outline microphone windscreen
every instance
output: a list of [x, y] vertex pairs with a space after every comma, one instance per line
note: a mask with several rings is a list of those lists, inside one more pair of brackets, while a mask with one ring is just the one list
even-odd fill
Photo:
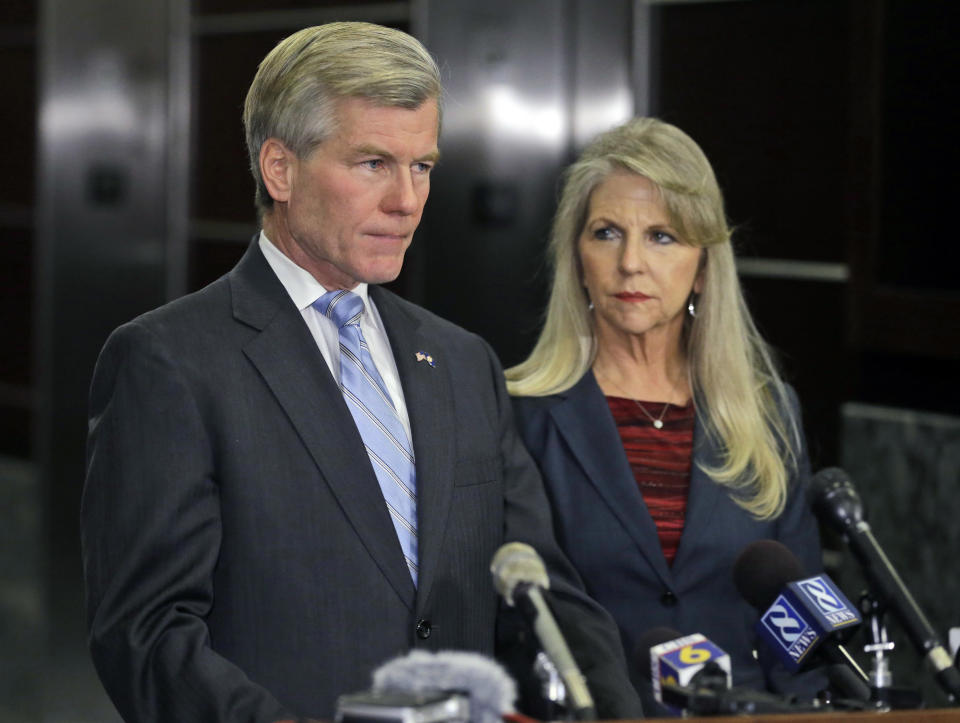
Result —
[[820, 521], [837, 532], [843, 533], [864, 519], [864, 509], [863, 504], [848, 474], [840, 468], [826, 468], [816, 473], [809, 482], [807, 495], [811, 508]]
[[681, 638], [682, 634], [677, 630], [664, 626], [658, 626], [648, 630], [641, 635], [634, 649], [634, 658], [637, 669], [646, 680], [653, 680], [653, 674], [651, 667], [651, 648], [669, 641]]
[[749, 544], [740, 554], [734, 564], [733, 571], [734, 584], [742, 597], [758, 610], [767, 610], [788, 583], [804, 578], [804, 570], [798, 558], [783, 544], [773, 540], [758, 540]]
[[399, 691], [404, 692], [460, 691], [470, 695], [470, 723], [502, 723], [502, 714], [512, 712], [517, 695], [516, 683], [498, 663], [480, 654], [462, 651], [440, 651], [435, 653], [416, 649], [408, 654], [389, 661], [373, 672], [373, 692]]
[[853, 486], [849, 476], [843, 469], [835, 467], [830, 467], [818, 471], [810, 480], [808, 484], [808, 494], [811, 499], [814, 499], [828, 493], [837, 488], [844, 488], [848, 486]]
[[500, 547], [492, 559], [490, 568], [496, 590], [510, 605], [514, 605], [513, 594], [514, 590], [518, 584], [523, 583], [535, 585], [545, 590], [549, 588], [549, 580], [544, 563], [534, 548], [527, 544], [518, 542], [510, 542]]

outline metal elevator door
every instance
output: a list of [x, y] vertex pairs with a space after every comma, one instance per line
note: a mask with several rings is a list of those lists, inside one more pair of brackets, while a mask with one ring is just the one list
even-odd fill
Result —
[[582, 145], [596, 134], [634, 115], [637, 95], [646, 98], [646, 79], [636, 72], [637, 46], [645, 53], [646, 12], [628, 0], [581, 2], [490, 0], [482, 3], [426, 1], [423, 40], [440, 61], [447, 92], [440, 146], [442, 158], [433, 178], [431, 194], [412, 253], [407, 286], [416, 301], [488, 339], [506, 366], [520, 361], [529, 351], [537, 335], [546, 298], [548, 280], [544, 252], [556, 201], [560, 174]]

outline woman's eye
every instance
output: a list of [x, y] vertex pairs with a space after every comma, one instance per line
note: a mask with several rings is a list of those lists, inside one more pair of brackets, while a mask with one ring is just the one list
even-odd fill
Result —
[[668, 233], [663, 231], [652, 231], [651, 236], [652, 240], [656, 243], [664, 245], [676, 242], [675, 237]]
[[616, 229], [608, 226], [597, 228], [592, 233], [594, 239], [601, 240], [613, 240], [618, 237], [618, 233]]

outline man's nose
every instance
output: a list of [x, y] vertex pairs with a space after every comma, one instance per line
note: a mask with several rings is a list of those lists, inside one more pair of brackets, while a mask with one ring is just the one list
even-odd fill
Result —
[[420, 198], [411, 172], [405, 170], [397, 174], [392, 180], [390, 189], [384, 198], [384, 211], [391, 213], [397, 213], [405, 215], [410, 215], [416, 212], [420, 205]]

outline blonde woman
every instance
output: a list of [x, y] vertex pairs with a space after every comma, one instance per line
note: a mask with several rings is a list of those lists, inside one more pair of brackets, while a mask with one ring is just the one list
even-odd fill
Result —
[[[549, 246], [554, 276], [543, 332], [529, 358], [506, 373], [522, 436], [541, 469], [553, 509], [558, 538], [592, 594], [615, 617], [629, 655], [643, 634], [657, 625], [704, 634], [731, 654], [735, 683], [758, 688], [816, 688], [820, 681], [789, 679], [753, 656], [755, 611], [736, 593], [731, 570], [737, 555], [753, 540], [771, 538], [788, 545], [812, 574], [820, 569], [819, 534], [802, 492], [810, 473], [795, 394], [781, 379], [745, 305], [737, 277], [721, 193], [708, 160], [694, 141], [672, 124], [641, 117], [599, 136], [567, 172]], [[634, 674], [635, 681], [650, 713], [649, 689]]]

